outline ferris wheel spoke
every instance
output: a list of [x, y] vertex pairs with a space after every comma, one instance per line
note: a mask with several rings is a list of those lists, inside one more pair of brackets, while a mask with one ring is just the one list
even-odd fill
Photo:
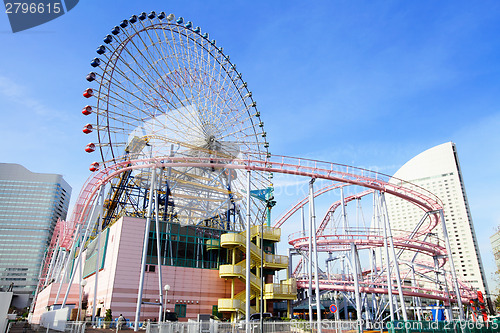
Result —
[[[135, 104], [130, 101], [119, 98], [117, 101], [121, 102], [124, 104], [126, 104], [135, 109], [137, 109], [141, 111], [148, 117], [152, 117], [150, 116], [154, 113], [152, 112], [146, 112], [143, 110], [148, 110], [143, 108], [138, 108]], [[157, 105], [156, 108], [156, 109], [160, 109]], [[184, 118], [188, 121], [190, 119], [186, 118]], [[154, 117], [150, 119], [155, 119]], [[195, 125], [193, 122], [192, 125]], [[117, 106], [115, 105], [114, 105], [115, 107]]]
[[[164, 61], [158, 63], [161, 67], [163, 64], [167, 66], [169, 72], [173, 71], [172, 70], [168, 63]], [[143, 37], [139, 35], [140, 40], [141, 40], [146, 47], [146, 52], [147, 50], [149, 54], [149, 48], [146, 43], [142, 38]], [[179, 65], [178, 58], [179, 57], [174, 57], [177, 61], [177, 66], [176, 68], [180, 69], [183, 67]], [[149, 34], [149, 29], [145, 29], [145, 31], [149, 39], [152, 41], [151, 37]], [[156, 43], [152, 42], [152, 44], [155, 48], [158, 53], [161, 53], [156, 45]], [[180, 102], [182, 106], [186, 106], [182, 104], [182, 100], [179, 99], [179, 103]], [[175, 46], [175, 42], [174, 45], [174, 52], [176, 51]], [[167, 84], [165, 81], [164, 83], [167, 85]], [[160, 74], [159, 77], [162, 77]], [[166, 39], [167, 41], [169, 40], [167, 39]], [[144, 59], [147, 60], [147, 58]], [[154, 65], [153, 68], [155, 68]], [[161, 68], [162, 70], [164, 69], [162, 68]], [[161, 58], [164, 59], [166, 58]]]
[[[119, 81], [103, 78], [100, 82], [108, 86], [108, 94], [106, 94], [104, 98], [101, 98], [102, 101], [108, 103], [110, 98], [115, 100], [120, 103], [122, 103], [131, 107], [137, 109], [137, 106], [129, 99], [125, 99], [121, 96], [124, 94], [129, 94], [139, 100], [145, 105], [155, 108], [154, 101], [146, 101], [142, 99], [134, 93], [129, 89], [120, 84]], [[115, 91], [110, 87], [116, 87], [120, 89], [120, 92]], [[113, 106], [118, 107], [115, 103]], [[141, 89], [137, 86], [136, 87], [137, 89]], [[150, 114], [145, 114], [148, 115]]]
[[[156, 95], [169, 104], [169, 102], [163, 99], [163, 95], [159, 92], [155, 86], [155, 82], [149, 82], [146, 78], [154, 76], [149, 74], [149, 71], [145, 69], [145, 67], [137, 61], [136, 57], [126, 48], [125, 49], [126, 51], [133, 60], [134, 58], [134, 63], [143, 74], [138, 73], [128, 62], [124, 61], [123, 62], [136, 76], [140, 80], [151, 89], [155, 91]], [[135, 43], [131, 37], [127, 33], [129, 39], [131, 43], [143, 58], [144, 58], [139, 46]], [[148, 66], [153, 69], [157, 67], [148, 62]], [[162, 76], [157, 72], [154, 74], [158, 74], [158, 77], [163, 80]], [[144, 90], [136, 85], [137, 89], [140, 91]], [[140, 37], [140, 33], [136, 30], [136, 34]], [[125, 74], [121, 74], [126, 78], [127, 77]], [[145, 46], [147, 50], [147, 45], [145, 45]]]
[[[95, 96], [97, 103], [95, 112], [97, 121], [92, 126], [96, 129], [99, 146], [104, 165], [121, 159], [126, 147], [134, 141], [133, 159], [154, 156], [176, 156], [202, 161], [213, 158], [213, 166], [204, 168], [183, 167], [172, 165], [162, 177], [162, 182], [168, 183], [173, 204], [165, 208], [167, 214], [180, 223], [197, 224], [212, 218], [225, 219], [229, 205], [234, 205], [234, 228], [244, 227], [242, 212], [246, 210], [245, 205], [246, 171], [234, 170], [228, 173], [223, 164], [242, 156], [254, 156], [267, 158], [267, 143], [262, 139], [265, 135], [261, 127], [258, 113], [247, 87], [228, 56], [224, 55], [223, 50], [196, 31], [178, 23], [151, 18], [145, 21], [141, 19], [124, 27], [119, 34], [115, 33], [102, 58], [105, 63], [99, 66], [98, 81], [100, 85]], [[251, 181], [252, 188], [259, 189], [268, 187], [270, 183], [266, 172], [254, 172]], [[265, 215], [265, 205], [259, 200], [252, 197], [252, 224]], [[133, 181], [134, 187], [148, 188], [150, 180], [150, 170], [132, 173], [138, 177]], [[130, 194], [128, 203], [119, 209], [126, 210], [140, 203]], [[137, 145], [136, 137], [141, 138], [148, 146]], [[132, 212], [136, 215], [145, 213], [140, 211]]]
[[[138, 69], [142, 71], [142, 74], [137, 72], [130, 63], [121, 57], [117, 57], [117, 61], [119, 61], [128, 68], [130, 72], [134, 74], [142, 83], [146, 85], [151, 89], [156, 92], [157, 96], [162, 96], [161, 93], [156, 90], [155, 86], [145, 79], [145, 78], [149, 76], [143, 66], [142, 66], [135, 60], [134, 61], [138, 68]], [[112, 70], [113, 72], [117, 72], [125, 79], [127, 83], [132, 84], [136, 88], [138, 92], [142, 92], [144, 89], [134, 82], [128, 79], [129, 75], [124, 72], [120, 70], [116, 63]], [[114, 81], [116, 86], [120, 88], [124, 91], [132, 91], [120, 83], [120, 81]], [[153, 107], [155, 103], [154, 99], [147, 102], [132, 94], [137, 98], [143, 101], [145, 105], [151, 104]], [[125, 48], [126, 51], [131, 58], [136, 59], [133, 54]], [[108, 78], [108, 82], [112, 82], [112, 77]], [[108, 60], [112, 60], [110, 57]]]

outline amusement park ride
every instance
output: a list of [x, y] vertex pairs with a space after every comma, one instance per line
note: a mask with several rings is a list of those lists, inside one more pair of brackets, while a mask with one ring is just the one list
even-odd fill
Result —
[[[376, 321], [416, 318], [423, 319], [426, 304], [438, 304], [445, 311], [447, 320], [463, 319], [470, 314], [469, 302], [476, 297], [475, 291], [460, 282], [456, 275], [445, 223], [441, 200], [423, 188], [373, 171], [339, 164], [271, 154], [260, 115], [250, 90], [228, 55], [198, 27], [172, 14], [150, 12], [132, 16], [113, 28], [97, 49], [98, 56], [91, 61], [92, 71], [86, 78], [92, 86], [82, 93], [88, 102], [81, 113], [92, 120], [83, 127], [84, 134], [95, 134], [94, 140], [85, 147], [86, 152], [100, 155], [100, 161], [90, 164], [91, 176], [81, 190], [70, 218], [57, 223], [42, 269], [37, 293], [54, 281], [72, 283], [83, 249], [106, 228], [123, 216], [146, 218], [146, 231], [159, 220], [194, 226], [203, 226], [230, 232], [241, 232], [247, 237], [246, 258], [250, 258], [250, 227], [265, 224], [272, 204], [272, 177], [280, 173], [309, 179], [309, 194], [274, 222], [273, 228], [281, 228], [299, 211], [302, 218], [302, 229], [289, 235], [290, 259], [299, 258], [297, 266], [288, 270], [299, 289], [307, 290], [309, 295], [333, 292], [355, 308], [356, 317]], [[422, 217], [410, 231], [393, 230], [386, 205], [386, 196], [397, 196], [422, 210]], [[372, 214], [370, 223], [353, 223], [347, 219], [348, 203], [360, 204], [362, 198], [370, 198]], [[316, 225], [315, 199], [333, 190], [341, 193], [339, 200], [332, 203]], [[145, 240], [136, 318], [140, 312], [147, 240]], [[246, 278], [245, 313], [250, 313], [250, 279]], [[318, 261], [318, 252], [329, 254], [324, 268]], [[359, 193], [345, 197], [344, 188], [360, 189]], [[438, 243], [432, 235], [441, 229], [444, 239]], [[304, 207], [309, 209], [309, 228], [305, 226]], [[246, 260], [246, 273], [251, 274], [251, 260]], [[64, 308], [68, 296], [69, 286], [62, 302]], [[316, 309], [320, 308], [320, 297], [316, 297]], [[341, 217], [336, 220], [333, 215], [339, 211]], [[334, 275], [333, 266], [340, 267]]]

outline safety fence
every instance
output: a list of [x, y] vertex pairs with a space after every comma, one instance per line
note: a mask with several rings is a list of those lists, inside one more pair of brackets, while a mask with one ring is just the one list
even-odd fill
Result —
[[[210, 320], [212, 321], [200, 322], [166, 323], [151, 323], [146, 329], [148, 333], [247, 333], [267, 333], [280, 332], [303, 333], [310, 333], [318, 330], [316, 322], [311, 323], [304, 321], [264, 321], [261, 326], [260, 321], [253, 321], [248, 324], [248, 332], [247, 329], [247, 324], [244, 322], [228, 323], [230, 322], [221, 322]], [[358, 323], [354, 321], [347, 321], [343, 322], [339, 321], [322, 321], [321, 325], [323, 333], [337, 333], [358, 332]]]
[[[448, 322], [444, 321], [400, 321], [381, 323], [365, 323], [361, 321], [338, 321], [322, 320], [321, 325], [321, 333], [354, 333], [358, 332], [373, 333], [379, 332], [396, 333], [493, 333], [500, 332], [500, 325], [497, 321], [489, 322], [457, 321]], [[317, 322], [301, 321], [264, 321], [261, 326], [260, 321], [251, 321], [248, 325], [243, 321], [233, 323], [211, 320], [207, 321], [169, 322], [159, 323], [146, 321], [138, 324], [138, 331], [146, 333], [270, 333], [279, 332], [302, 333], [315, 333], [319, 331]], [[101, 322], [96, 325], [86, 322], [67, 322], [64, 329], [57, 329], [30, 324], [29, 329], [18, 324], [9, 325], [7, 332], [12, 333], [22, 332], [27, 333], [33, 332], [44, 333], [64, 332], [69, 333], [89, 333], [117, 331], [134, 331], [133, 322], [127, 322], [119, 327], [116, 322]]]
[[[400, 333], [493, 333], [500, 332], [500, 323], [494, 322], [452, 321], [453, 322], [435, 321], [400, 321], [380, 323], [365, 323], [361, 321], [337, 321], [323, 320], [321, 323], [321, 333], [354, 333], [358, 332], [373, 333], [377, 332]], [[245, 322], [233, 323], [220, 322], [211, 320], [210, 322], [203, 322], [151, 323], [145, 327], [147, 333], [262, 333], [284, 332], [299, 333], [315, 333], [319, 331], [317, 322], [301, 321], [266, 321], [261, 324], [257, 321], [249, 323], [248, 332]]]

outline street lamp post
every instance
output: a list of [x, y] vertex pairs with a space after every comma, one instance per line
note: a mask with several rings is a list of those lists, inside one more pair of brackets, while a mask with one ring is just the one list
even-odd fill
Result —
[[166, 313], [167, 297], [168, 292], [170, 289], [170, 285], [167, 284], [164, 286], [165, 296], [163, 316], [163, 322], [167, 321], [166, 320]]
[[79, 303], [77, 317], [77, 321], [81, 319], [80, 316], [82, 309], [82, 296], [83, 288], [86, 286], [87, 282], [86, 280], [82, 279], [80, 283], [79, 292]]

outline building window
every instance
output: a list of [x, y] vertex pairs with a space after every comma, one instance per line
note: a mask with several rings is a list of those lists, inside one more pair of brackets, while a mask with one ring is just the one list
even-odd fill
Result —
[[217, 317], [220, 318], [223, 316], [218, 312], [218, 305], [213, 305], [212, 308], [212, 315]]
[[[168, 222], [160, 222], [160, 251], [162, 258], [162, 265], [199, 268], [210, 269], [218, 269], [220, 264], [226, 264], [227, 250], [220, 247], [220, 236], [227, 231], [223, 230], [198, 226], [183, 226], [178, 223]], [[155, 264], [158, 262], [156, 241], [157, 233], [151, 232], [149, 236], [147, 264]]]
[[175, 307], [175, 312], [176, 312], [178, 317], [181, 318], [185, 318], [186, 316], [186, 304], [176, 304]]

